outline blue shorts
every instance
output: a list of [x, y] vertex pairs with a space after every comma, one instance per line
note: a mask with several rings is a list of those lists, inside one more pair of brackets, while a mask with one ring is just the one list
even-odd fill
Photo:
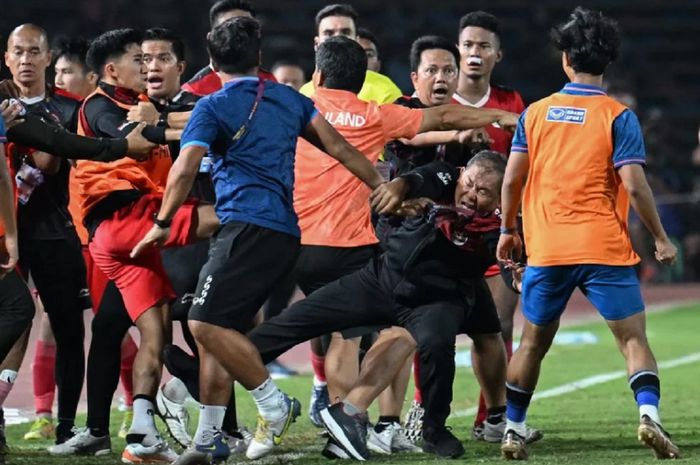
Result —
[[634, 268], [630, 266], [587, 265], [548, 266], [540, 267], [528, 266], [525, 271], [522, 286], [522, 311], [527, 320], [536, 325], [547, 325], [559, 319], [565, 308], [574, 290], [578, 287], [599, 312], [607, 320], [621, 320], [644, 310], [640, 287]]

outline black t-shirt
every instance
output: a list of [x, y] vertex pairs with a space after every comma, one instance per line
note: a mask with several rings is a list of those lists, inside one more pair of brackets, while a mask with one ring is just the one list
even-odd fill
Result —
[[[68, 237], [70, 230], [74, 229], [71, 216], [68, 210], [68, 180], [71, 167], [70, 162], [61, 158], [59, 171], [54, 174], [43, 173], [44, 182], [34, 189], [26, 204], [19, 203], [17, 213], [18, 229], [21, 239], [62, 239]], [[72, 98], [54, 93], [49, 91], [45, 99], [37, 103], [24, 105], [28, 114], [36, 114], [47, 120], [53, 121], [70, 131], [75, 132], [77, 125], [77, 114], [80, 103]], [[32, 148], [15, 145], [12, 151], [12, 161], [15, 172], [19, 171], [24, 163], [35, 169], [36, 168], [31, 158]]]
[[[386, 145], [385, 150], [385, 159], [391, 162], [392, 168], [392, 178], [409, 172], [414, 169], [436, 160], [445, 161], [455, 166], [465, 166], [467, 162], [472, 156], [472, 151], [469, 147], [456, 143], [442, 144], [434, 146], [418, 147], [408, 146], [398, 141], [393, 141]], [[408, 108], [419, 109], [427, 108], [418, 98], [412, 97], [401, 97], [394, 103]]]

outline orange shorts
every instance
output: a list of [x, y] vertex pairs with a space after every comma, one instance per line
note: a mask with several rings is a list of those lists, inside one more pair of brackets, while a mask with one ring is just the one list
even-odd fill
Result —
[[[153, 226], [153, 215], [159, 211], [163, 195], [148, 194], [131, 204], [115, 212], [111, 218], [102, 221], [96, 230], [88, 248], [94, 262], [109, 280], [113, 280], [121, 293], [128, 313], [133, 321], [137, 320], [145, 311], [165, 300], [175, 299], [176, 295], [162, 265], [160, 249], [155, 247], [144, 251], [137, 257], [132, 259], [129, 255], [133, 248]], [[187, 201], [177, 212], [173, 219], [170, 231], [170, 236], [164, 247], [183, 246], [192, 243], [194, 236], [195, 217], [197, 204], [193, 201]]]

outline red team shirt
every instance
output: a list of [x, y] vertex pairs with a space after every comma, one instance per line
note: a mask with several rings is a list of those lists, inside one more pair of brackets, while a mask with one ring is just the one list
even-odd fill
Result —
[[[220, 78], [209, 65], [201, 70], [186, 83], [181, 86], [183, 90], [198, 96], [204, 96], [209, 95], [223, 88]], [[269, 72], [259, 68], [258, 76], [262, 79], [277, 82], [274, 76]]]
[[[464, 105], [479, 108], [494, 108], [520, 114], [526, 109], [522, 98], [518, 92], [508, 88], [495, 85], [491, 85], [483, 99], [475, 104], [470, 103], [456, 93], [455, 93], [452, 100]], [[490, 149], [508, 156], [510, 152], [512, 137], [511, 133], [498, 127], [493, 126], [489, 126], [485, 129], [489, 135], [495, 142], [491, 145]]]

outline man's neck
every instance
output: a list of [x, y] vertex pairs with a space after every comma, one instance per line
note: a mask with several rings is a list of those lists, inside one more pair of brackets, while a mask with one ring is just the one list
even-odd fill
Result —
[[488, 92], [490, 85], [490, 75], [474, 79], [469, 77], [465, 73], [460, 73], [457, 91], [458, 94], [470, 103], [474, 104], [480, 101]]
[[242, 78], [249, 77], [258, 77], [258, 67], [256, 67], [245, 73], [236, 73], [232, 74], [226, 73], [222, 71], [217, 71], [217, 75], [218, 75], [222, 83], [222, 85], [230, 81]]
[[41, 79], [31, 85], [27, 86], [15, 80], [14, 83], [19, 88], [21, 97], [30, 99], [31, 98], [41, 97], [45, 95], [46, 91], [46, 85], [45, 80]]
[[599, 87], [603, 87], [603, 75], [595, 75], [583, 73], [575, 73], [571, 82], [576, 84], [591, 85]]

